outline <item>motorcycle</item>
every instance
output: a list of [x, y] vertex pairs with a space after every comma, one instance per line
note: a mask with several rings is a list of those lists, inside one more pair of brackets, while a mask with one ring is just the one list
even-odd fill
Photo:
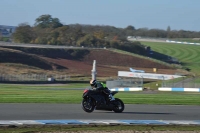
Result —
[[[96, 91], [91, 90], [93, 89], [85, 89], [83, 93], [83, 99], [81, 104], [82, 106], [82, 108], [85, 112], [90, 113], [94, 111], [95, 110], [99, 110], [114, 111], [115, 113], [119, 113], [123, 112], [123, 111], [125, 107], [123, 101], [118, 98], [114, 98], [116, 99], [111, 101], [104, 95], [102, 95], [104, 94]], [[118, 93], [117, 91], [113, 91], [113, 93], [111, 90], [111, 94], [114, 96], [117, 92]]]

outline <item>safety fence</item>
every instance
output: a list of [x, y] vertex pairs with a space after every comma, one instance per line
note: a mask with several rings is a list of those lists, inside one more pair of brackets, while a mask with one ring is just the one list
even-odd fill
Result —
[[110, 80], [106, 81], [106, 86], [109, 88], [113, 88], [128, 87], [142, 87], [143, 85], [143, 79], [141, 78], [133, 78], [129, 79], [122, 79]]
[[[20, 74], [16, 75], [6, 74], [1, 74], [0, 72], [0, 82], [5, 81], [14, 81], [18, 82], [35, 81], [70, 81], [71, 79], [69, 75], [62, 75], [54, 74], [56, 75], [38, 74]], [[183, 78], [168, 80], [161, 80], [160, 84], [158, 83], [158, 88], [159, 87], [178, 88], [200, 88], [200, 77], [183, 77]], [[144, 82], [142, 82], [146, 80], [142, 78], [126, 78], [122, 79], [118, 78], [120, 79], [110, 79], [106, 81], [106, 86], [109, 88], [123, 88], [121, 87], [129, 88], [136, 87], [141, 87], [145, 86]], [[157, 84], [157, 83], [153, 82], [148, 83], [148, 84], [150, 87], [155, 89], [155, 85], [153, 84]]]
[[176, 87], [185, 88], [200, 88], [200, 83], [196, 83], [192, 82], [188, 83], [183, 82], [179, 83], [167, 83], [162, 87], [175, 87], [178, 88]]
[[177, 88], [200, 88], [200, 77], [183, 77], [181, 78], [175, 79], [164, 81], [162, 81], [162, 87], [166, 87]]
[[122, 88], [120, 87], [130, 88], [135, 87], [133, 88], [148, 86], [150, 86], [146, 88], [151, 88], [155, 89], [159, 87], [177, 88], [200, 88], [200, 77], [183, 77], [179, 78], [170, 80], [161, 80], [157, 82], [158, 81], [148, 81], [148, 85], [144, 84], [146, 80], [147, 79], [139, 78], [132, 78], [126, 79], [128, 78], [121, 79], [117, 79], [107, 80], [106, 83], [107, 87], [110, 88]]
[[68, 81], [70, 80], [70, 76], [68, 75], [53, 75], [37, 74], [26, 74], [12, 75], [4, 74], [0, 74], [0, 81]]

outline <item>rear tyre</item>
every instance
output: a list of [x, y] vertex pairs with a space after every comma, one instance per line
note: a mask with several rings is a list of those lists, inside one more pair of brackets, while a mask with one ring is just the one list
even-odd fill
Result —
[[95, 103], [93, 99], [89, 98], [87, 99], [83, 99], [81, 104], [82, 106], [82, 108], [85, 112], [90, 113], [94, 111], [95, 107]]
[[124, 105], [123, 101], [119, 100], [121, 99], [115, 98], [114, 102], [113, 100], [113, 106], [114, 104], [113, 110], [115, 113], [119, 113], [123, 112], [124, 108], [125, 108]]

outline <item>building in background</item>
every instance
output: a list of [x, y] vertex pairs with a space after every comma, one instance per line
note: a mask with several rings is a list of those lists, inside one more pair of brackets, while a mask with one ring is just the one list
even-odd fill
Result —
[[9, 37], [13, 34], [11, 33], [14, 33], [16, 29], [16, 26], [12, 26], [0, 25], [0, 36], [3, 37]]

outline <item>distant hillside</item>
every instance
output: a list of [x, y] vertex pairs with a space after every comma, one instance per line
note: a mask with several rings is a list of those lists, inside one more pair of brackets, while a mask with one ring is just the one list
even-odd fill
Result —
[[[198, 75], [200, 74], [199, 69], [200, 71], [200, 46], [198, 45], [179, 44], [174, 43], [158, 42], [140, 42], [143, 44], [147, 46], [151, 47], [151, 48], [154, 52], [155, 53], [162, 53], [166, 55], [164, 56], [172, 59], [174, 59], [173, 58], [178, 60], [179, 64], [181, 64], [185, 70], [187, 70]], [[153, 56], [158, 59], [161, 57], [164, 57], [159, 54], [155, 54], [151, 56]], [[165, 58], [160, 58], [163, 60]], [[156, 56], [158, 57], [155, 57]]]
[[[22, 48], [18, 47], [12, 48], [0, 47], [0, 66], [8, 67], [3, 69], [7, 70], [10, 66], [10, 71], [0, 71], [2, 73], [11, 73], [15, 74], [20, 73], [46, 73], [46, 74], [54, 72], [54, 73], [74, 75], [85, 76], [91, 76], [91, 72], [93, 60], [97, 60], [97, 66], [98, 76], [103, 77], [117, 76], [117, 71], [129, 71], [130, 67], [138, 69], [142, 69], [148, 72], [153, 72], [151, 68], [157, 68], [160, 73], [164, 73], [173, 74], [178, 71], [170, 67], [147, 59], [139, 58], [134, 56], [123, 54], [118, 53], [105, 49], [52, 49], [26, 48]], [[17, 65], [18, 70], [14, 68], [15, 64], [20, 64], [21, 68]]]

